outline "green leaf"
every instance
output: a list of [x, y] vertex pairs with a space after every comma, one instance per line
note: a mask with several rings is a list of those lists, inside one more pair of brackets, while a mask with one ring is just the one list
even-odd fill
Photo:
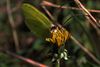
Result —
[[25, 3], [22, 5], [22, 7], [23, 13], [25, 17], [25, 22], [28, 27], [34, 34], [36, 36], [44, 38], [45, 37], [49, 34], [49, 30], [51, 26], [52, 22], [41, 12], [38, 10], [36, 10], [38, 9], [33, 6], [29, 4]]
[[67, 24], [71, 23], [72, 19], [72, 17], [73, 16], [69, 15], [68, 16], [64, 18], [63, 23], [63, 25], [67, 25]]

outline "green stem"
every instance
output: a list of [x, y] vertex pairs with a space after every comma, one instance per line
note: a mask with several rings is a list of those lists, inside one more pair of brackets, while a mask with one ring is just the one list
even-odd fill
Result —
[[56, 65], [56, 67], [60, 67], [60, 59], [58, 59]]

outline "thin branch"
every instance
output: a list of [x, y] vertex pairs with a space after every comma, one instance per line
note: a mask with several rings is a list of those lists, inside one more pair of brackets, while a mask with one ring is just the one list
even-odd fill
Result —
[[82, 4], [79, 0], [74, 0], [78, 6], [84, 13], [84, 14], [89, 16], [93, 21], [93, 22], [97, 23], [97, 21], [91, 14]]
[[24, 0], [19, 0], [18, 5], [17, 3], [16, 7], [13, 8], [12, 11], [13, 12], [17, 11], [21, 6]]
[[[78, 10], [82, 10], [84, 9], [73, 7], [69, 7], [57, 5], [47, 1], [43, 1], [42, 4], [42, 5], [47, 6], [49, 6], [58, 8], [67, 9]], [[88, 11], [93, 12], [99, 12], [100, 14], [100, 10], [91, 10], [89, 9], [84, 11], [88, 13], [85, 15], [89, 15], [90, 17], [93, 21], [93, 22], [97, 23], [98, 27], [99, 25], [99, 23], [97, 21]]]
[[16, 58], [24, 61], [34, 66], [41, 67], [49, 67], [45, 65], [35, 61], [28, 58], [26, 58], [22, 56], [17, 55], [14, 53], [13, 53], [6, 49], [6, 50], [2, 48], [0, 48], [0, 52], [1, 50], [2, 52], [7, 54]]
[[46, 8], [46, 7], [41, 4], [43, 9], [45, 10], [45, 11], [52, 21], [55, 21], [54, 17], [52, 15]]
[[98, 64], [100, 65], [100, 60], [97, 59], [92, 53], [79, 42], [75, 37], [71, 36], [71, 38], [76, 44], [77, 45], [88, 55]]
[[19, 44], [17, 32], [15, 28], [16, 27], [14, 23], [14, 22], [11, 11], [10, 4], [10, 0], [6, 0], [7, 2], [7, 12], [10, 25], [11, 25], [13, 37], [16, 48], [17, 53], [20, 49], [19, 48]]
[[[90, 23], [96, 30], [99, 36], [100, 35], [100, 29], [98, 27], [100, 27], [100, 24], [97, 22], [97, 20], [91, 15], [91, 13], [84, 7], [79, 0], [74, 0], [75, 2], [78, 6], [82, 10], [84, 15], [87, 15], [85, 16], [88, 20]], [[99, 26], [97, 27], [97, 26]]]
[[[48, 6], [57, 8], [66, 9], [79, 10], [83, 10], [76, 7], [70, 7], [57, 5], [47, 1], [43, 1], [42, 3], [44, 6]], [[86, 9], [90, 12], [100, 13], [100, 10], [98, 10]]]
[[35, 61], [28, 58], [23, 57], [15, 54], [9, 51], [6, 51], [6, 53], [12, 56], [22, 60], [34, 66], [41, 67], [49, 67], [45, 65]]
[[[91, 12], [91, 11], [97, 11], [97, 12], [100, 12], [99, 10], [90, 10], [88, 9], [88, 10], [83, 6], [82, 8], [76, 8], [76, 7], [66, 7], [66, 6], [60, 6], [60, 5], [57, 5], [47, 1], [44, 1], [42, 2], [42, 5], [44, 5], [44, 6], [51, 6], [51, 7], [62, 8], [64, 9], [82, 10], [84, 12], [85, 16], [94, 28], [95, 28], [99, 36], [100, 36], [100, 29], [97, 27], [97, 25], [100, 26], [99, 24], [99, 22], [97, 22], [97, 20], [88, 12], [88, 10]], [[85, 8], [85, 13], [83, 7]], [[94, 24], [94, 21], [96, 24]], [[96, 25], [96, 24], [98, 24]]]
[[[16, 6], [11, 9], [11, 11], [12, 13], [17, 11], [20, 7], [23, 1], [24, 0], [22, 0], [18, 2]], [[5, 6], [1, 7], [0, 8], [0, 12], [5, 13], [7, 12], [7, 10]]]

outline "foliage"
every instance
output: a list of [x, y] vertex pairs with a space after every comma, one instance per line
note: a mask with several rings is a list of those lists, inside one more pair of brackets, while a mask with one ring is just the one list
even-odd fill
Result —
[[36, 36], [45, 37], [47, 34], [48, 36], [49, 30], [50, 28], [52, 23], [45, 15], [40, 12], [34, 7], [29, 4], [23, 4], [22, 7], [25, 18], [26, 22], [26, 24], [29, 28]]

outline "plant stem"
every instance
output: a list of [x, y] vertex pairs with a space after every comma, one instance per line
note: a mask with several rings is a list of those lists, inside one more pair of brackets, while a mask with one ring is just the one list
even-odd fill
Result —
[[58, 59], [56, 65], [56, 67], [60, 67], [60, 59]]
[[12, 30], [12, 33], [15, 45], [17, 53], [19, 50], [20, 52], [19, 40], [18, 39], [18, 35], [16, 29], [15, 23], [13, 22], [15, 22], [12, 15], [11, 9], [11, 5], [10, 0], [6, 0], [7, 4], [6, 8], [7, 6], [7, 11], [9, 22], [11, 26]]

